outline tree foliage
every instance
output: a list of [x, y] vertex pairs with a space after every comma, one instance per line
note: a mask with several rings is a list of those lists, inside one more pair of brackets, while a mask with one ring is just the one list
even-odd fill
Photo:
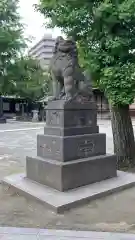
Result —
[[38, 8], [44, 15], [45, 17], [50, 19], [50, 25], [59, 27], [68, 35], [72, 35], [77, 40], [82, 51], [83, 56], [86, 65], [91, 71], [95, 80], [96, 80], [100, 89], [103, 90], [113, 105], [124, 105], [133, 103], [135, 95], [135, 55], [133, 51], [135, 48], [135, 0], [123, 0], [117, 1], [111, 0], [82, 0], [44, 0], [40, 0], [40, 4]]
[[133, 166], [135, 163], [135, 156], [134, 137], [132, 124], [129, 112], [129, 105], [133, 103], [135, 96], [135, 55], [134, 51], [135, 47], [135, 0], [40, 0], [40, 4], [36, 7], [44, 16], [50, 20], [48, 26], [51, 27], [57, 26], [66, 34], [74, 37], [78, 44], [81, 63], [91, 72], [92, 77], [96, 84], [105, 94], [109, 100], [111, 108], [112, 125], [114, 141], [114, 148], [117, 155], [118, 163], [118, 167], [129, 166]]
[[18, 0], [3, 0], [1, 1], [0, 2], [0, 94], [6, 91], [7, 87], [9, 90], [9, 86], [13, 85], [14, 84], [10, 79], [8, 76], [8, 69], [13, 61], [15, 60], [18, 55], [23, 49], [25, 47], [26, 47], [25, 41], [23, 35], [23, 27], [20, 22], [20, 17], [18, 11]]
[[48, 94], [49, 90], [49, 82], [50, 80], [49, 75], [47, 72], [43, 71], [38, 62], [35, 60], [31, 58], [27, 57], [23, 57], [16, 59], [16, 61], [8, 67], [8, 76], [9, 77], [11, 82], [14, 83], [10, 89], [10, 93], [17, 95], [33, 101], [37, 100], [47, 94]]

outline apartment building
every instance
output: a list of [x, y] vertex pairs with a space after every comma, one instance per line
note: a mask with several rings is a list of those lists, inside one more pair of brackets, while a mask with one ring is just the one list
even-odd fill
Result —
[[55, 44], [55, 38], [51, 37], [53, 36], [49, 34], [45, 34], [43, 38], [36, 44], [30, 49], [28, 53], [29, 55], [30, 56], [36, 59], [40, 62], [40, 64], [43, 69], [47, 68], [50, 62], [50, 60], [52, 56], [53, 49]]

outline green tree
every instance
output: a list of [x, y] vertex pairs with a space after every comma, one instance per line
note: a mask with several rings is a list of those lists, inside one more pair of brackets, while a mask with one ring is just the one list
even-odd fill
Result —
[[2, 94], [4, 90], [5, 91], [7, 85], [9, 84], [10, 80], [7, 76], [8, 74], [7, 69], [12, 62], [18, 55], [21, 50], [25, 47], [26, 47], [25, 42], [23, 36], [23, 27], [20, 22], [20, 17], [18, 13], [18, 1], [16, 0], [4, 0], [0, 2], [0, 91]]
[[10, 94], [14, 94], [24, 98], [28, 101], [32, 101], [34, 102], [38, 100], [49, 93], [49, 82], [50, 80], [49, 75], [47, 71], [43, 71], [38, 62], [35, 60], [31, 58], [27, 57], [22, 57], [17, 59], [16, 60], [16, 61], [8, 67], [8, 77], [13, 84], [10, 86], [9, 91]]
[[[23, 36], [23, 27], [20, 22], [20, 17], [18, 13], [18, 0], [4, 0], [0, 1], [0, 96], [8, 91], [6, 90], [8, 89], [14, 84], [10, 79], [8, 76], [8, 69], [10, 65], [18, 55], [21, 50], [25, 47], [26, 47], [25, 42]], [[0, 115], [2, 115], [2, 101], [0, 101], [1, 102], [0, 111]]]
[[133, 129], [131, 119], [129, 112], [129, 105], [133, 103], [135, 95], [135, 56], [134, 52], [135, 46], [135, 0], [118, 0], [120, 1], [109, 0], [40, 0], [40, 4], [37, 8], [45, 17], [50, 19], [49, 26], [53, 27], [56, 26], [61, 28], [65, 34], [73, 36], [80, 46], [87, 68], [91, 70], [91, 74], [101, 90], [103, 90], [108, 99], [110, 104], [114, 142], [114, 148], [118, 158], [118, 167], [128, 166], [133, 166], [135, 163], [135, 150]]

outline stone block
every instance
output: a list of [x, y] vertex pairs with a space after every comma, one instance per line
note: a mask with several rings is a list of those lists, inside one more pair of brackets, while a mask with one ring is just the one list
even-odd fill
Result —
[[116, 156], [114, 155], [101, 155], [103, 156], [98, 156], [84, 159], [76, 160], [71, 162], [63, 163], [59, 161], [46, 159], [47, 160], [45, 160], [41, 158], [35, 158], [27, 157], [26, 161], [27, 177], [28, 178], [41, 184], [51, 187], [60, 191], [67, 191], [67, 190], [76, 188], [96, 182], [100, 182], [101, 181], [109, 178], [116, 177]]
[[75, 136], [61, 137], [53, 135], [54, 136], [44, 135], [38, 135], [37, 138], [37, 156], [54, 160], [57, 160], [65, 162], [83, 158], [101, 155], [104, 155], [106, 152], [106, 135], [104, 134], [99, 134], [98, 132], [98, 134], [76, 135]]
[[94, 103], [89, 103], [83, 104], [72, 102], [68, 103], [64, 103], [66, 102], [61, 100], [60, 101], [50, 102], [49, 103], [47, 108], [46, 121], [47, 126], [55, 126], [64, 127], [83, 126], [89, 126], [97, 125], [97, 111], [95, 106]]
[[88, 127], [83, 126], [79, 127], [71, 127], [67, 128], [59, 127], [52, 126], [50, 127], [46, 126], [44, 129], [44, 134], [47, 135], [65, 136], [81, 135], [87, 134], [98, 133], [99, 133], [99, 127], [95, 125]]
[[74, 101], [56, 100], [58, 101], [49, 101], [47, 106], [47, 110], [56, 110], [54, 109], [61, 110], [65, 110], [63, 109], [68, 110], [88, 110], [97, 109], [97, 107], [96, 103], [91, 101], [90, 103], [90, 101], [86, 102], [81, 102], [83, 103]]

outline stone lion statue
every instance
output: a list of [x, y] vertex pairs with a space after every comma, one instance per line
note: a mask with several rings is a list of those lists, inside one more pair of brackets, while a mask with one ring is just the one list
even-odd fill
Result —
[[[78, 62], [78, 53], [76, 43], [73, 39], [69, 39], [65, 40], [61, 37], [58, 37], [56, 40], [52, 58], [50, 64], [49, 71], [50, 69], [51, 78], [52, 78], [55, 90], [54, 99], [63, 99], [68, 100], [73, 99], [78, 93], [86, 95], [90, 97], [92, 96], [92, 88], [90, 82], [86, 81], [86, 78]], [[83, 88], [79, 86], [81, 81], [81, 84], [83, 81]]]

